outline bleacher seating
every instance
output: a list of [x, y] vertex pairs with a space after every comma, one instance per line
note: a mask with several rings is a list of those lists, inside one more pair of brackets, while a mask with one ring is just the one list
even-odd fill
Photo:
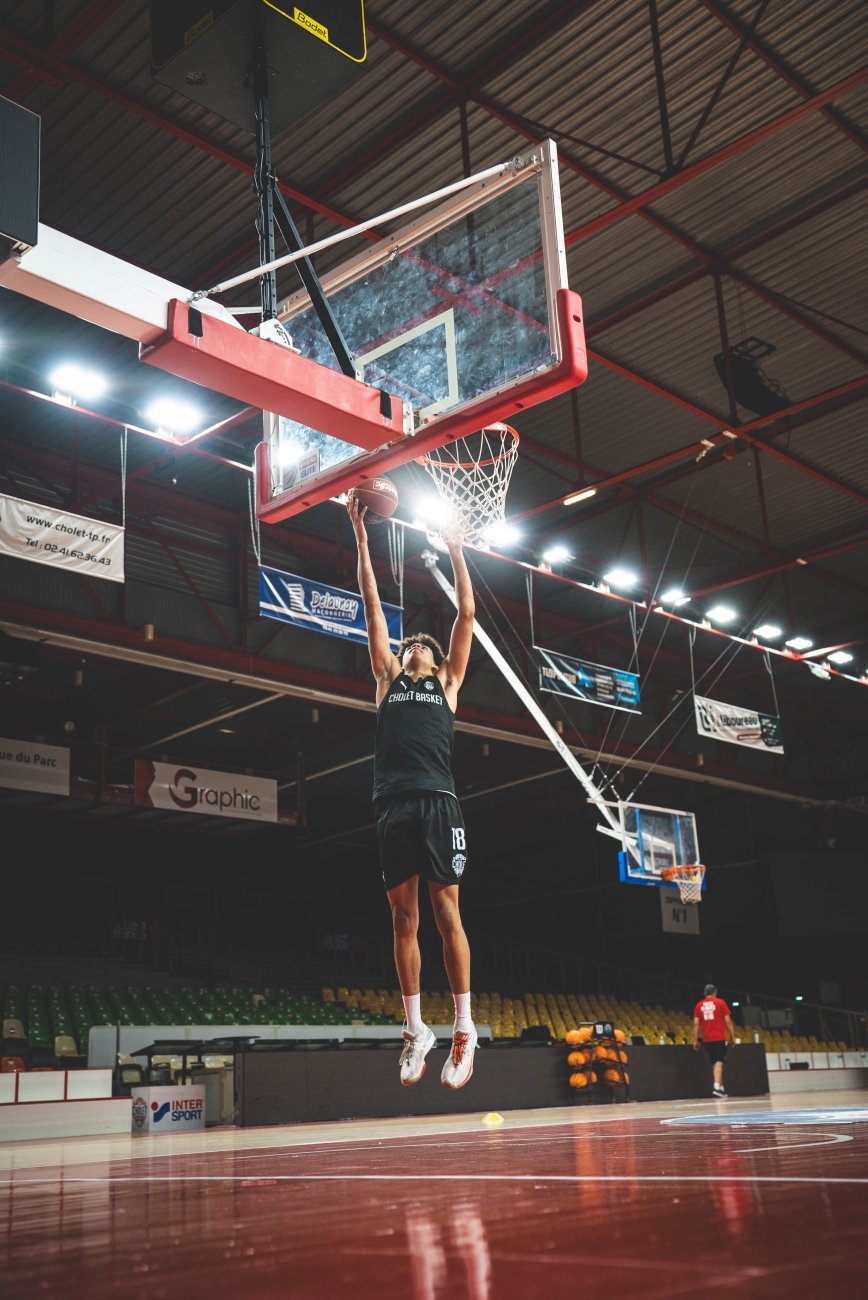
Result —
[[[43, 986], [31, 983], [24, 992], [19, 985], [6, 985], [3, 996], [4, 1041], [25, 1037], [29, 1047], [49, 1050], [59, 1055], [85, 1054], [91, 1025], [298, 1025], [403, 1024], [404, 1012], [399, 989], [323, 988], [321, 998], [298, 994], [285, 987], [214, 987], [142, 985], [91, 985]], [[653, 1045], [692, 1044], [692, 1014], [602, 995], [527, 993], [520, 997], [484, 992], [470, 995], [473, 1018], [477, 1023], [490, 1025], [493, 1039], [519, 1038], [524, 1027], [545, 1025], [556, 1040], [565, 1040], [568, 1031], [590, 1021], [610, 1021], [631, 1037], [639, 1037]], [[735, 1027], [741, 1041], [761, 1041], [769, 1052], [830, 1051], [847, 1049], [843, 1042], [826, 1042], [777, 1030]], [[422, 1018], [435, 1026], [453, 1023], [453, 998], [447, 990], [421, 993]]]

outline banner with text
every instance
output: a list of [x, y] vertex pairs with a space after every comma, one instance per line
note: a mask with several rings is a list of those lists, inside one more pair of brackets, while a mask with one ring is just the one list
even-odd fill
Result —
[[70, 752], [69, 748], [13, 740], [0, 737], [0, 786], [19, 790], [68, 796], [70, 792]]
[[779, 717], [735, 707], [695, 695], [695, 706], [696, 724], [698, 733], [718, 740], [776, 753], [784, 753]]
[[[264, 566], [260, 570], [260, 612], [263, 616], [368, 646], [368, 637], [361, 595]], [[402, 638], [402, 609], [383, 602], [382, 607], [387, 622], [390, 645], [396, 651]]]
[[137, 759], [135, 763], [134, 803], [138, 806], [199, 814], [273, 822], [278, 820], [277, 780], [247, 776]]
[[0, 551], [24, 559], [118, 582], [124, 582], [124, 528], [8, 496], [0, 495]]
[[640, 713], [640, 687], [638, 674], [590, 663], [544, 649], [535, 648], [539, 667], [539, 686], [541, 690], [619, 710]]

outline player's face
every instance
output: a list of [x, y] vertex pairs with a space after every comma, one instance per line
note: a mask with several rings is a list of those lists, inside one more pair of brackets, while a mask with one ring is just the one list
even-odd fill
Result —
[[424, 672], [434, 672], [435, 668], [434, 654], [430, 648], [422, 643], [414, 642], [409, 645], [403, 654], [402, 667], [406, 670]]

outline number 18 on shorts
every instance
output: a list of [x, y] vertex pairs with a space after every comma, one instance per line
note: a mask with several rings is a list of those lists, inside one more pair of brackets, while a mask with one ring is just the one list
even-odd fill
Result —
[[388, 891], [415, 875], [442, 884], [457, 884], [463, 876], [468, 860], [466, 832], [460, 806], [456, 798], [444, 792], [421, 792], [389, 800], [380, 813], [377, 825], [378, 843], [384, 882]]

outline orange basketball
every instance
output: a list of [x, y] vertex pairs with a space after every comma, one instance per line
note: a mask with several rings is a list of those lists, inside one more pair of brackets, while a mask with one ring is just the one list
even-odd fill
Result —
[[392, 481], [382, 476], [377, 476], [368, 482], [354, 486], [348, 493], [348, 497], [357, 499], [361, 505], [367, 508], [365, 519], [369, 523], [379, 522], [393, 514], [398, 504], [398, 490]]
[[606, 1069], [603, 1076], [605, 1082], [611, 1086], [622, 1086], [629, 1083], [629, 1076], [625, 1073], [623, 1078], [618, 1070], [612, 1069]]
[[628, 1059], [627, 1053], [620, 1049], [617, 1054], [617, 1058], [622, 1063], [626, 1064]]
[[581, 1042], [586, 1042], [591, 1039], [593, 1032], [593, 1027], [589, 1025], [580, 1027], [576, 1032], [579, 1036], [576, 1041]]
[[585, 1051], [574, 1051], [569, 1054], [567, 1060], [569, 1065], [577, 1067], [587, 1064], [590, 1058], [590, 1054]]
[[580, 1037], [581, 1031], [577, 1029], [569, 1030], [566, 1035], [566, 1042], [569, 1044], [576, 1044], [585, 1041]]
[[616, 1028], [614, 1031], [614, 1036], [616, 1040], [620, 1043], [626, 1043], [626, 1035], [624, 1031]]
[[577, 1088], [587, 1087], [589, 1083], [593, 1083], [597, 1081], [597, 1076], [593, 1073], [578, 1072], [571, 1075], [569, 1080], [570, 1086]]

